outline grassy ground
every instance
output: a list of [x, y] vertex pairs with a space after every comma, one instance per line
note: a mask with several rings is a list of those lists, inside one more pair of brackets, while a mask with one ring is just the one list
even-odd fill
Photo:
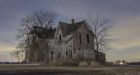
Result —
[[21, 64], [23, 65], [13, 64], [0, 64], [0, 75], [140, 75], [140, 66], [108, 66], [92, 67], [50, 67], [43, 65], [27, 65]]

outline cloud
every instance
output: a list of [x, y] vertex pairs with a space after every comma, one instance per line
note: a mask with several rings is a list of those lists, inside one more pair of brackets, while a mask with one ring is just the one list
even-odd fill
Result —
[[134, 17], [130, 19], [126, 19], [121, 21], [122, 22], [118, 22], [112, 30], [110, 34], [112, 35], [112, 39], [111, 46], [116, 49], [121, 49], [128, 48], [136, 46], [140, 46], [140, 38], [139, 40], [140, 36], [140, 33], [139, 35], [140, 31], [140, 16], [136, 16], [138, 17]]
[[139, 52], [140, 46], [140, 33], [139, 35], [140, 31], [140, 16], [134, 16], [136, 17], [132, 17], [125, 19], [127, 18], [122, 19], [117, 22], [116, 22], [115, 26], [111, 29], [110, 34], [113, 35], [109, 38], [111, 38], [110, 47], [111, 45], [112, 49], [106, 52], [108, 62], [109, 61], [113, 61], [121, 59], [121, 60], [134, 61], [140, 61], [140, 50]]
[[0, 51], [5, 51], [6, 50], [10, 51], [14, 50], [16, 45], [15, 44], [11, 44], [7, 43], [6, 44], [0, 43]]
[[120, 60], [125, 60], [131, 62], [136, 61], [140, 61], [140, 50], [139, 52], [140, 47], [138, 46], [136, 46], [134, 47], [122, 49], [117, 50], [119, 49], [113, 49], [107, 52], [106, 57], [107, 57], [107, 61], [111, 61]]

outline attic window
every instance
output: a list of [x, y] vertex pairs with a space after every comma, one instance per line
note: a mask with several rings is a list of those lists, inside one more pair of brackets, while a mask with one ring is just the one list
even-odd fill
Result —
[[87, 43], [89, 43], [89, 35], [87, 33]]

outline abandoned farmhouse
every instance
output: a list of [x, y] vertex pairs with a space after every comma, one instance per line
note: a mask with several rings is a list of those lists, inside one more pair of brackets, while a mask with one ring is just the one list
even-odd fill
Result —
[[95, 43], [94, 41], [95, 37], [94, 33], [91, 29], [91, 28], [86, 21], [83, 21], [75, 23], [74, 20], [75, 19], [72, 19], [72, 23], [68, 24], [70, 23], [59, 22], [59, 24], [57, 28], [51, 28], [53, 27], [48, 28], [44, 28], [36, 26], [33, 27], [33, 29], [28, 36], [29, 36], [30, 39], [32, 39], [28, 45], [26, 52], [25, 59], [26, 62], [33, 63], [37, 63], [54, 64], [80, 64], [78, 63], [85, 61], [83, 62], [88, 62], [88, 64], [92, 63], [93, 62], [105, 63], [105, 54], [101, 52], [96, 51], [95, 48]]

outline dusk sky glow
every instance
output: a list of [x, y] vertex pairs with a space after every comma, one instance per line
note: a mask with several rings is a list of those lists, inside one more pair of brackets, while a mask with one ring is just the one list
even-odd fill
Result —
[[140, 0], [0, 0], [0, 61], [12, 61], [12, 59], [10, 55], [10, 51], [12, 51], [15, 47], [17, 43], [16, 41], [16, 37], [15, 37], [18, 32], [17, 30], [19, 27], [21, 22], [21, 18], [31, 14], [34, 11], [38, 9], [43, 9], [48, 10], [54, 12], [58, 15], [58, 20], [60, 21], [64, 21], [69, 22], [73, 17], [76, 21], [80, 21], [86, 19], [88, 15], [93, 14], [91, 15], [95, 16], [99, 13], [102, 16], [106, 16], [104, 17], [110, 18], [110, 21], [113, 26], [109, 33], [109, 34], [113, 36], [108, 37], [111, 39], [110, 44], [111, 49], [106, 51], [107, 61], [114, 61], [119, 59], [123, 59], [127, 61], [140, 61]]

